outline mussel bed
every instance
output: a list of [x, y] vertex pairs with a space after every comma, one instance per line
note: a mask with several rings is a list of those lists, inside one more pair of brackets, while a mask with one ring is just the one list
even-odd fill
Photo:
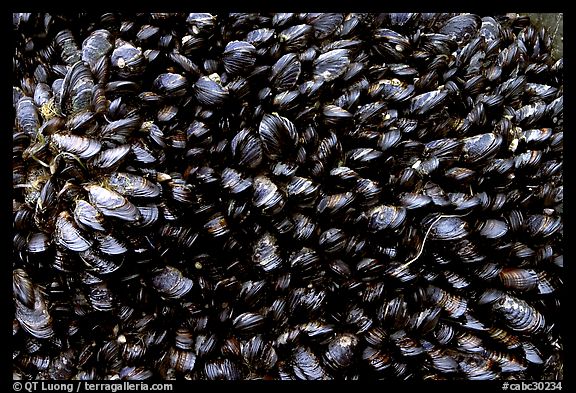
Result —
[[564, 376], [560, 294], [563, 286], [563, 60], [552, 57], [550, 34], [519, 14], [496, 15], [408, 13], [385, 14], [293, 13], [262, 14], [154, 13], [60, 14], [14, 13], [15, 49], [13, 59], [13, 379], [168, 379], [299, 379], [468, 380], [501, 379], [558, 380]]

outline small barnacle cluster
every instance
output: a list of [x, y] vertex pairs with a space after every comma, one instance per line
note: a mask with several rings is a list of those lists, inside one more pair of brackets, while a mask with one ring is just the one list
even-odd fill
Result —
[[552, 58], [550, 34], [519, 15], [310, 13], [244, 14], [173, 13], [41, 14], [13, 14], [16, 43], [13, 58], [13, 299], [13, 377], [28, 379], [410, 379], [414, 380], [561, 379], [563, 373], [560, 294], [563, 284], [563, 60]]

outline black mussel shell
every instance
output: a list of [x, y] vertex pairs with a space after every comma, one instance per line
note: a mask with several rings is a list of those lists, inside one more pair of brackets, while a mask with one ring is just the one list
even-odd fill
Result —
[[302, 66], [296, 54], [292, 53], [288, 53], [280, 58], [271, 68], [270, 80], [273, 86], [279, 91], [291, 89], [297, 82], [300, 75]]
[[445, 217], [441, 216], [437, 219], [434, 222], [430, 228], [430, 233], [431, 239], [438, 240], [455, 240], [465, 238], [468, 234], [467, 227], [468, 227], [467, 223], [462, 219], [458, 217]]
[[194, 94], [198, 102], [202, 105], [209, 107], [221, 107], [225, 104], [229, 97], [229, 93], [226, 87], [223, 87], [218, 83], [209, 77], [202, 77], [194, 84], [193, 88]]
[[256, 48], [250, 43], [242, 41], [231, 41], [226, 46], [222, 55], [223, 66], [228, 74], [246, 73], [250, 71], [256, 60], [255, 55]]
[[41, 339], [47, 339], [54, 336], [54, 331], [52, 326], [53, 322], [52, 318], [48, 310], [44, 296], [38, 288], [33, 288], [33, 303], [28, 306], [22, 303], [17, 298], [15, 316], [22, 328], [32, 336]]
[[55, 240], [58, 245], [72, 251], [78, 252], [87, 250], [91, 246], [93, 242], [76, 226], [69, 213], [65, 211], [62, 211], [56, 220], [55, 227]]
[[562, 381], [564, 369], [563, 278], [564, 225], [563, 100], [565, 69], [557, 43], [563, 15], [553, 15], [551, 27], [528, 14], [239, 12], [219, 13], [35, 13], [13, 13], [12, 88], [12, 254], [12, 371], [14, 380], [371, 380], [451, 380]]
[[271, 271], [280, 267], [283, 263], [283, 259], [279, 253], [280, 252], [275, 238], [270, 233], [266, 233], [254, 243], [252, 256], [255, 264], [265, 271]]
[[157, 91], [161, 94], [174, 97], [181, 96], [186, 94], [187, 84], [187, 79], [183, 76], [179, 74], [169, 73], [161, 74], [155, 79], [153, 84]]
[[320, 55], [313, 61], [314, 75], [327, 81], [331, 81], [343, 75], [350, 63], [349, 56], [349, 51], [346, 49], [336, 49]]
[[273, 115], [265, 114], [262, 119], [259, 126], [259, 133], [264, 151], [270, 159], [276, 159], [287, 156], [292, 153], [298, 142], [298, 134], [296, 128], [292, 122], [287, 118], [274, 114]]
[[113, 217], [132, 222], [141, 220], [141, 216], [137, 208], [126, 198], [116, 192], [97, 185], [92, 184], [92, 185], [85, 186], [89, 194], [90, 203], [100, 211], [105, 216]]
[[52, 141], [59, 150], [76, 155], [81, 158], [86, 159], [90, 158], [99, 153], [102, 146], [100, 142], [94, 139], [74, 135], [58, 134], [54, 134], [52, 137]]
[[183, 275], [181, 271], [171, 266], [166, 266], [151, 278], [151, 285], [166, 298], [175, 299], [185, 296], [193, 287], [193, 281]]

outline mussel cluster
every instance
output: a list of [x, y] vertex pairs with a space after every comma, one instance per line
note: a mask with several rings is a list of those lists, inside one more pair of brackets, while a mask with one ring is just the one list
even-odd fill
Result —
[[299, 13], [213, 15], [208, 13], [92, 14], [63, 15], [18, 13], [13, 15], [15, 50], [13, 58], [13, 378], [60, 379], [450, 379], [561, 379], [563, 370], [560, 295], [563, 282], [563, 60], [552, 58], [550, 34], [520, 15]]

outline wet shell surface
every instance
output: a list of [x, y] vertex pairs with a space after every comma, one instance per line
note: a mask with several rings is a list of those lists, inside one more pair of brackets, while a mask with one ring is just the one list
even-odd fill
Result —
[[12, 368], [14, 380], [460, 380], [558, 381], [563, 379], [565, 314], [563, 163], [563, 68], [563, 58], [556, 58], [552, 32], [519, 14], [478, 15], [467, 13], [88, 13], [14, 13], [12, 64], [12, 213]]

